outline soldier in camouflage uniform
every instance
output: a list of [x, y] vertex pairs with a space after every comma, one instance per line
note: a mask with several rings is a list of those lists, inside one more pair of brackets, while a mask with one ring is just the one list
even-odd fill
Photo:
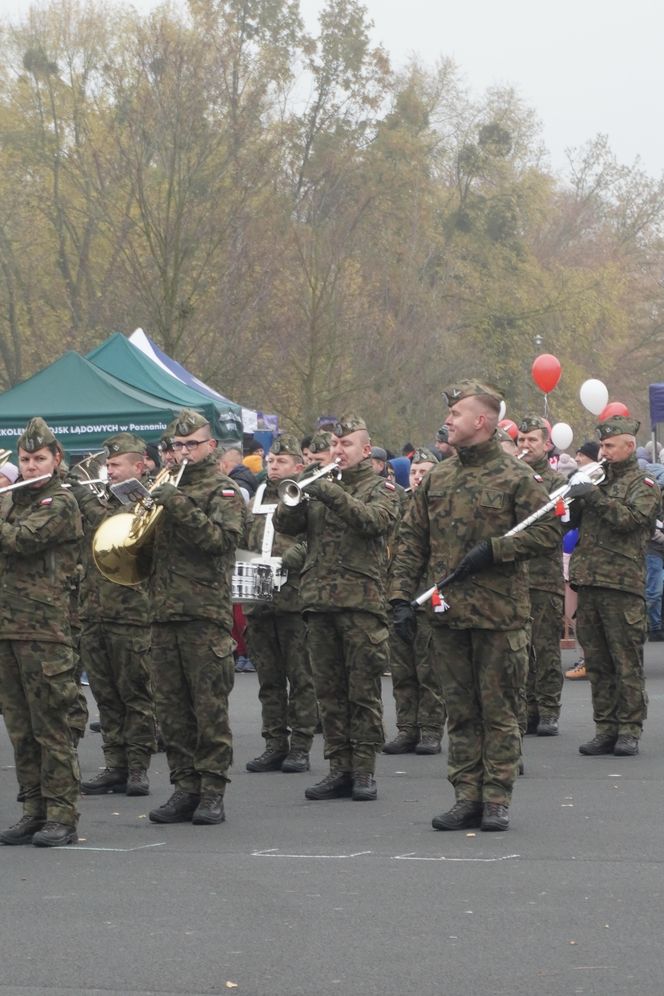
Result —
[[573, 526], [580, 525], [579, 540], [570, 561], [570, 584], [578, 593], [576, 624], [578, 638], [585, 651], [585, 663], [590, 680], [596, 736], [578, 748], [585, 755], [614, 754], [618, 756], [631, 756], [638, 753], [647, 702], [643, 666], [643, 646], [646, 636], [645, 577], [645, 550], [660, 510], [660, 494], [658, 486], [640, 470], [635, 453], [639, 421], [623, 416], [614, 416], [599, 424], [600, 457], [606, 461], [604, 481], [597, 486], [579, 481], [580, 471], [570, 479], [574, 500], [571, 506]]
[[559, 540], [559, 528], [549, 515], [511, 538], [503, 535], [546, 503], [547, 493], [539, 476], [504, 452], [495, 436], [501, 397], [496, 388], [466, 380], [444, 392], [450, 407], [445, 425], [458, 455], [435, 465], [418, 489], [402, 526], [389, 589], [397, 629], [406, 638], [414, 638], [415, 613], [410, 603], [421, 577], [427, 587], [456, 569], [457, 578], [446, 594], [451, 607], [429, 606], [434, 652], [437, 656], [448, 715], [448, 778], [454, 787], [457, 801], [450, 811], [432, 820], [436, 830], [456, 830], [479, 826], [488, 831], [508, 830], [511, 793], [522, 748], [518, 716], [527, 670], [529, 605], [526, 558], [554, 549]]
[[[106, 579], [98, 570], [92, 557], [92, 544], [96, 530], [106, 519], [129, 510], [110, 491], [107, 498], [101, 499], [71, 476], [70, 480], [83, 515], [86, 540], [83, 557], [84, 575], [81, 585], [80, 615], [82, 626], [80, 646], [82, 661], [99, 709], [105, 766], [95, 777], [81, 783], [85, 795], [124, 793], [133, 796], [149, 794], [148, 769], [151, 757], [156, 749], [154, 704], [150, 684], [150, 615], [147, 585], [143, 583], [133, 586], [121, 585]], [[147, 486], [148, 480], [144, 463], [145, 441], [131, 433], [124, 432], [105, 439], [109, 483], [116, 484], [135, 478]]]
[[[432, 637], [426, 609], [420, 608], [417, 617], [417, 631], [414, 644], [405, 643], [396, 633], [390, 644], [390, 667], [396, 711], [397, 736], [383, 747], [383, 752], [389, 754], [414, 753], [428, 755], [440, 753], [442, 737], [446, 714], [440, 681], [440, 675], [432, 649]], [[409, 479], [410, 488], [406, 495], [406, 511], [422, 479], [439, 461], [428, 449], [420, 448], [413, 452]]]
[[387, 539], [399, 515], [395, 485], [374, 475], [369, 459], [371, 444], [364, 420], [351, 414], [336, 423], [331, 448], [331, 458], [338, 460], [342, 474], [341, 481], [317, 480], [306, 489], [309, 499], [290, 509], [280, 502], [273, 521], [277, 530], [296, 536], [306, 532], [307, 554], [300, 582], [300, 595], [307, 625], [307, 640], [325, 740], [325, 756], [330, 760], [330, 775], [304, 792], [309, 800], [351, 796], [356, 802], [376, 799], [375, 756], [383, 744], [381, 677], [388, 664], [388, 633], [385, 594], [385, 577], [387, 565]]
[[19, 466], [25, 481], [49, 474], [51, 478], [13, 492], [13, 502], [5, 520], [0, 525], [0, 563], [2, 594], [0, 601], [0, 692], [6, 727], [13, 746], [23, 817], [18, 823], [0, 833], [0, 841], [5, 844], [33, 844], [37, 846], [58, 846], [75, 843], [80, 772], [69, 724], [69, 715], [76, 701], [77, 689], [74, 677], [74, 657], [69, 619], [70, 580], [76, 569], [78, 547], [82, 532], [79, 510], [74, 497], [62, 487], [57, 472], [63, 453], [50, 429], [41, 418], [33, 418], [18, 441]]
[[[282, 480], [296, 478], [303, 469], [303, 458], [299, 443], [294, 436], [283, 434], [272, 443], [267, 461], [268, 482], [260, 485], [252, 504], [248, 522], [246, 547], [251, 551], [282, 557], [289, 579], [274, 595], [273, 602], [246, 606], [248, 644], [258, 675], [265, 747], [263, 754], [247, 763], [247, 770], [254, 772], [280, 770], [286, 772], [303, 772], [310, 769], [309, 757], [317, 716], [315, 690], [307, 650], [305, 629], [299, 596], [299, 579], [306, 551], [305, 542], [273, 530], [272, 519], [278, 501], [277, 488]], [[262, 551], [266, 535], [268, 539], [267, 549]]]
[[[528, 563], [529, 588], [532, 623], [528, 676], [526, 689], [527, 717], [524, 725], [526, 733], [541, 736], [558, 736], [563, 678], [560, 649], [564, 607], [564, 581], [562, 569], [562, 549], [558, 547], [546, 555], [532, 558]], [[544, 419], [538, 416], [530, 415], [523, 418], [518, 425], [518, 450], [525, 453], [522, 460], [541, 477], [549, 494], [567, 483], [566, 478], [554, 471], [546, 457], [550, 447], [548, 426]]]
[[228, 714], [228, 698], [234, 682], [231, 588], [236, 548], [244, 530], [245, 506], [233, 482], [218, 473], [214, 453], [216, 446], [209, 423], [197, 412], [184, 409], [177, 418], [172, 445], [179, 464], [187, 460], [179, 485], [164, 483], [152, 491], [155, 501], [163, 510], [154, 528], [154, 546], [150, 589], [152, 616], [152, 657], [154, 694], [174, 792], [168, 801], [148, 814], [151, 821], [159, 823], [192, 822], [199, 825], [219, 824], [225, 819], [223, 798], [232, 759], [232, 739]]

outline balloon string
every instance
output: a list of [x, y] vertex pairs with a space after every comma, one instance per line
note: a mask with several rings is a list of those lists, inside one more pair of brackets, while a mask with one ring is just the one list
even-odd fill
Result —
[[544, 393], [544, 418], [548, 418], [548, 394]]

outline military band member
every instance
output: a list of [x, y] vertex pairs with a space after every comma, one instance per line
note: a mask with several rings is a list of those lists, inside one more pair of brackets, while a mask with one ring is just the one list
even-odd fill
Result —
[[148, 814], [151, 821], [159, 823], [192, 822], [200, 825], [221, 823], [225, 818], [223, 799], [232, 757], [232, 739], [228, 713], [228, 698], [233, 685], [231, 585], [236, 548], [244, 530], [244, 504], [236, 486], [217, 471], [214, 450], [217, 446], [207, 419], [193, 410], [183, 410], [176, 421], [172, 443], [178, 465], [187, 460], [179, 485], [165, 483], [153, 490], [153, 498], [164, 510], [156, 524], [150, 589], [152, 620], [152, 655], [154, 694], [174, 792], [168, 801]]
[[660, 490], [640, 469], [636, 457], [636, 437], [640, 422], [627, 416], [613, 416], [596, 426], [600, 441], [600, 458], [605, 461], [605, 479], [598, 485], [576, 485], [571, 492], [578, 495], [571, 506], [572, 526], [579, 525], [579, 541], [570, 560], [570, 584], [579, 593], [576, 620], [577, 636], [585, 652], [585, 664], [591, 684], [595, 737], [578, 747], [582, 754], [632, 756], [638, 753], [647, 704], [643, 664], [643, 646], [646, 636], [645, 577], [645, 550], [660, 510]]
[[323, 430], [315, 432], [311, 438], [309, 447], [310, 459], [311, 464], [321, 466], [326, 466], [332, 462], [330, 451], [332, 443], [332, 433]]
[[12, 743], [23, 814], [18, 823], [0, 833], [0, 842], [11, 845], [61, 846], [76, 842], [80, 772], [69, 725], [69, 715], [77, 699], [71, 630], [69, 623], [70, 580], [75, 572], [82, 530], [78, 506], [73, 495], [62, 487], [58, 474], [63, 452], [43, 418], [32, 418], [18, 441], [19, 468], [24, 481], [50, 474], [49, 478], [13, 492], [11, 506], [0, 528], [0, 695], [6, 728]]
[[266, 748], [262, 755], [246, 763], [247, 771], [258, 772], [279, 770], [291, 773], [309, 771], [309, 755], [317, 718], [315, 691], [307, 650], [305, 629], [299, 594], [299, 577], [306, 551], [305, 543], [274, 530], [272, 519], [278, 499], [277, 491], [280, 481], [296, 478], [304, 468], [303, 458], [297, 438], [284, 433], [273, 442], [267, 460], [267, 482], [260, 486], [250, 508], [247, 532], [247, 549], [262, 553], [266, 535], [274, 535], [266, 554], [281, 557], [289, 578], [269, 603], [246, 606], [248, 645], [258, 676], [262, 718], [262, 731]]
[[[528, 677], [526, 689], [527, 708], [526, 733], [541, 736], [554, 736], [558, 734], [563, 678], [560, 649], [564, 608], [564, 584], [561, 546], [544, 555], [531, 558], [528, 563], [529, 590], [532, 622]], [[548, 425], [540, 416], [528, 415], [519, 422], [517, 444], [519, 453], [525, 453], [521, 460], [541, 476], [548, 494], [566, 483], [566, 479], [551, 468], [548, 459], [550, 445]]]
[[504, 453], [496, 437], [501, 397], [497, 389], [479, 382], [463, 381], [444, 392], [450, 409], [446, 422], [449, 441], [457, 453], [433, 467], [416, 492], [409, 511], [402, 524], [389, 593], [394, 608], [395, 626], [406, 639], [414, 639], [415, 612], [410, 603], [420, 578], [426, 578], [425, 589], [458, 568], [457, 580], [446, 593], [450, 608], [429, 605], [429, 616], [448, 717], [448, 777], [455, 790], [456, 805], [433, 820], [435, 830], [459, 830], [478, 826], [487, 831], [508, 830], [512, 788], [522, 750], [518, 716], [527, 671], [529, 604], [525, 558], [553, 549], [559, 538], [558, 526], [547, 516], [511, 538], [503, 534], [544, 505], [548, 496], [542, 483], [531, 470]]
[[388, 632], [385, 593], [385, 579], [387, 564], [387, 540], [398, 518], [399, 506], [394, 484], [376, 476], [370, 462], [371, 443], [364, 419], [350, 414], [335, 424], [330, 457], [339, 461], [341, 481], [317, 480], [307, 490], [310, 499], [291, 509], [279, 503], [274, 519], [276, 529], [294, 536], [307, 533], [307, 554], [300, 582], [300, 595], [307, 625], [307, 639], [325, 740], [325, 756], [331, 764], [328, 776], [304, 792], [308, 799], [321, 800], [350, 796], [358, 802], [376, 799], [375, 756], [383, 744], [381, 677], [388, 664]]
[[[82, 624], [80, 650], [83, 666], [88, 675], [91, 689], [99, 709], [105, 768], [92, 778], [82, 782], [81, 789], [86, 796], [113, 792], [136, 796], [149, 795], [148, 769], [152, 755], [156, 750], [154, 705], [150, 683], [150, 609], [146, 583], [129, 586], [114, 583], [103, 576], [94, 563], [92, 549], [96, 529], [108, 518], [128, 510], [110, 491], [102, 500], [88, 487], [75, 483], [70, 479], [82, 512], [87, 540], [83, 558], [84, 572], [80, 590], [80, 616]], [[135, 478], [147, 485], [144, 440], [126, 431], [104, 441], [109, 484], [116, 484]]]
[[[395, 634], [390, 647], [390, 667], [396, 711], [397, 736], [383, 747], [383, 752], [389, 754], [414, 753], [426, 755], [441, 753], [441, 742], [446, 716], [440, 681], [439, 669], [431, 652], [432, 635], [425, 609], [418, 611], [416, 638], [414, 644], [408, 644]], [[413, 452], [410, 473], [410, 489], [406, 496], [407, 507], [425, 476], [438, 462], [434, 454], [422, 447]]]

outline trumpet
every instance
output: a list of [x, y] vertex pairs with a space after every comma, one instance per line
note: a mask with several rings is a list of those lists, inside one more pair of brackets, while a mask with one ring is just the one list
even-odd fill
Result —
[[[91, 486], [95, 495], [100, 499], [106, 498], [106, 489], [108, 482], [108, 477], [105, 465], [106, 451], [103, 450], [90, 454], [70, 469], [70, 475], [79, 478], [80, 483], [86, 486]], [[95, 478], [91, 475], [96, 470], [99, 476]]]
[[279, 500], [288, 507], [297, 507], [303, 500], [309, 500], [306, 490], [314, 481], [324, 478], [338, 481], [341, 477], [338, 458], [333, 462], [323, 466], [306, 478], [298, 482], [293, 479], [285, 479], [279, 484], [277, 492]]

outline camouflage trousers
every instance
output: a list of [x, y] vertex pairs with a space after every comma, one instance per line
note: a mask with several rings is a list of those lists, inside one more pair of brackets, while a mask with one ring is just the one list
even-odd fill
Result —
[[232, 761], [232, 740], [228, 711], [228, 698], [234, 683], [233, 643], [230, 634], [215, 623], [198, 620], [186, 622], [153, 624], [151, 657], [154, 694], [158, 719], [165, 744], [171, 783], [182, 790], [196, 794], [206, 790], [223, 793], [229, 779], [227, 773]]
[[86, 696], [81, 683], [83, 668], [80, 658], [80, 629], [71, 624], [74, 659], [74, 678], [77, 688], [77, 696], [69, 714], [69, 725], [72, 733], [73, 741], [76, 746], [86, 733], [89, 716]]
[[634, 594], [600, 587], [579, 587], [578, 592], [578, 604], [576, 616], [576, 632], [578, 640], [584, 649], [586, 667], [591, 686], [594, 722], [597, 734], [640, 736], [647, 709], [643, 660], [643, 646], [646, 635], [646, 610], [644, 598]]
[[478, 629], [464, 630], [432, 625], [433, 647], [440, 670], [442, 687], [447, 710], [448, 736], [448, 779], [454, 787], [457, 799], [490, 802], [509, 805], [516, 771], [521, 754], [521, 737], [518, 718], [526, 681], [528, 658], [528, 630], [500, 631]]
[[150, 628], [141, 626], [102, 621], [85, 623], [81, 632], [80, 649], [83, 666], [87, 672], [91, 689], [99, 709], [105, 764], [111, 768], [148, 768], [152, 754], [156, 752], [156, 735], [155, 712], [150, 683], [149, 661], [150, 649]]
[[388, 626], [371, 613], [352, 610], [306, 614], [307, 643], [319, 705], [325, 742], [325, 757], [330, 760], [330, 770], [373, 774], [375, 766], [375, 756], [385, 742], [382, 721], [381, 677], [389, 665]]
[[313, 678], [307, 651], [305, 625], [301, 614], [294, 612], [247, 614], [247, 638], [251, 658], [255, 665], [259, 682], [259, 698], [262, 710], [262, 734], [268, 747], [287, 751], [291, 749], [309, 752], [317, 719], [317, 709]]
[[432, 651], [431, 625], [423, 613], [418, 613], [416, 641], [413, 645], [408, 644], [397, 636], [390, 626], [390, 667], [396, 711], [396, 723], [398, 730], [417, 740], [421, 735], [430, 734], [438, 738], [442, 737], [446, 716], [446, 711], [440, 681], [440, 676]]
[[0, 692], [6, 728], [13, 746], [19, 791], [18, 799], [23, 803], [23, 811], [27, 815], [75, 826], [78, 821], [77, 803], [79, 796], [80, 771], [69, 725], [69, 715], [78, 694], [73, 675], [74, 660], [72, 649], [66, 645], [36, 641], [18, 641], [0, 640]]
[[531, 589], [530, 594], [532, 623], [528, 677], [526, 691], [528, 716], [553, 716], [557, 718], [560, 713], [563, 677], [560, 648], [563, 614], [563, 597], [549, 592]]

